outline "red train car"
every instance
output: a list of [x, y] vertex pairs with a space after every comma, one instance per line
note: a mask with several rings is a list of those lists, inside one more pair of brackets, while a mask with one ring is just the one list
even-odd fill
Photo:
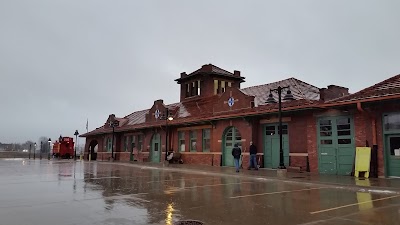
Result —
[[59, 158], [64, 158], [69, 159], [73, 157], [74, 155], [74, 143], [73, 138], [69, 137], [60, 137], [59, 140], [54, 143], [53, 148], [53, 156]]

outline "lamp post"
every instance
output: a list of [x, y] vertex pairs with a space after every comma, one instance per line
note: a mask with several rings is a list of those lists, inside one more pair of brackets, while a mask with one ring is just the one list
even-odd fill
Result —
[[34, 145], [34, 153], [33, 158], [35, 159], [36, 148], [37, 144], [35, 142]]
[[41, 141], [40, 155], [40, 161], [42, 158], [42, 153], [43, 149], [42, 151], [43, 147], [43, 142]]
[[172, 115], [169, 114], [169, 110], [167, 107], [164, 116], [163, 114], [163, 119], [165, 119], [166, 123], [166, 132], [165, 130], [166, 134], [165, 147], [165, 161], [167, 161], [168, 145], [168, 137], [169, 133], [168, 128], [168, 121], [172, 121], [173, 119]]
[[29, 149], [29, 160], [31, 157], [31, 152], [32, 144], [30, 144]]
[[278, 168], [281, 169], [286, 169], [285, 165], [284, 164], [283, 143], [282, 130], [282, 97], [281, 99], [282, 90], [283, 90], [287, 89], [287, 93], [284, 97], [283, 100], [287, 101], [292, 100], [294, 100], [294, 98], [292, 94], [291, 93], [289, 85], [284, 87], [278, 86], [278, 88], [270, 90], [270, 93], [266, 103], [276, 103], [276, 101], [273, 96], [272, 94], [273, 90], [275, 92], [277, 92], [278, 96], [279, 117], [279, 124], [280, 152], [280, 164]]
[[75, 147], [74, 160], [76, 160], [76, 156], [77, 142], [77, 137], [79, 134], [77, 129], [74, 134], [76, 137], [76, 143]]
[[112, 128], [113, 129], [112, 134], [113, 134], [112, 137], [113, 135], [112, 140], [112, 153], [111, 157], [114, 161], [115, 157], [114, 159], [114, 147], [115, 131], [115, 127], [119, 125], [119, 122], [116, 120], [112, 121], [110, 121], [109, 124]]
[[51, 140], [49, 137], [48, 142], [49, 146], [48, 155], [48, 160], [50, 160], [50, 156], [51, 146]]

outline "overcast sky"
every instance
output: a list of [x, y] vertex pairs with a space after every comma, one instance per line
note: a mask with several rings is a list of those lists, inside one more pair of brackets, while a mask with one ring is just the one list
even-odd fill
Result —
[[48, 136], [55, 140], [59, 135], [72, 136], [77, 128], [81, 134], [85, 131], [86, 120], [89, 119], [89, 130], [103, 125], [110, 113], [122, 117], [134, 111], [150, 108], [156, 99], [164, 99], [165, 103], [179, 102], [179, 87], [174, 81], [183, 71], [190, 72], [199, 68], [204, 64], [211, 63], [230, 71], [240, 70], [247, 80], [241, 87], [257, 85], [294, 77], [319, 87], [335, 84], [348, 87], [353, 92], [400, 73], [400, 0], [386, 1], [367, 0], [351, 1], [345, 0], [243, 1], [223, 0], [217, 1], [178, 1], [90, 0], [0, 0], [0, 142], [23, 142], [27, 140], [37, 141], [40, 136]]

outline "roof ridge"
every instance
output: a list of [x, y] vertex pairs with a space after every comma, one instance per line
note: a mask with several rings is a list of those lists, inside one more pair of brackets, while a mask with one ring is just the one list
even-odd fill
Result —
[[315, 86], [301, 80], [297, 79], [293, 77], [289, 77], [289, 78], [284, 79], [270, 83], [263, 84], [251, 86], [244, 88], [239, 89], [242, 90], [258, 87], [261, 87], [275, 84], [280, 83], [286, 81], [288, 81], [293, 80], [297, 82], [297, 84], [299, 83], [303, 83], [309, 85], [311, 87], [318, 88], [319, 90], [319, 88]]
[[354, 93], [344, 96], [339, 97], [334, 99], [332, 99], [326, 102], [330, 102], [339, 101], [343, 99], [348, 98], [354, 95], [360, 94], [364, 92], [366, 92], [382, 85], [396, 79], [400, 78], [400, 74], [393, 76], [382, 81], [373, 85], [360, 90]]
[[[299, 86], [299, 80], [298, 80], [293, 77], [288, 80], [292, 80], [294, 84], [294, 85], [298, 91], [303, 97], [303, 99], [306, 99], [306, 96], [298, 86]], [[309, 90], [308, 88], [307, 90]]]
[[209, 65], [211, 65], [211, 66], [221, 70], [225, 72], [229, 73], [233, 75], [234, 73], [231, 72], [221, 68], [210, 63]]

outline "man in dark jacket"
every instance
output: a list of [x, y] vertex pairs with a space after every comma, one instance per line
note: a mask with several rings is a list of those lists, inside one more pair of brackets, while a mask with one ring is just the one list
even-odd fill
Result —
[[252, 141], [250, 143], [250, 164], [248, 168], [249, 171], [250, 169], [254, 167], [255, 170], [258, 170], [257, 162], [256, 157], [257, 153], [257, 149], [255, 145], [254, 145]]
[[236, 172], [239, 172], [239, 162], [241, 154], [241, 150], [239, 146], [238, 148], [238, 144], [235, 144], [233, 149], [232, 150], [232, 154], [234, 158], [234, 162], [236, 170]]

